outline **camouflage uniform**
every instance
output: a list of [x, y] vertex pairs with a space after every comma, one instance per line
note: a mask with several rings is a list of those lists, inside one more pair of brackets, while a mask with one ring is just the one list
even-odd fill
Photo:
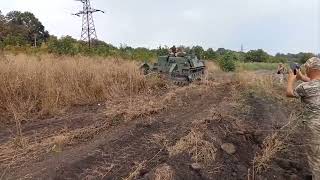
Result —
[[285, 76], [288, 72], [286, 68], [284, 67], [280, 68], [278, 68], [278, 70], [277, 75], [280, 83], [282, 84], [285, 79]]
[[[303, 117], [303, 121], [306, 126], [308, 134], [306, 137], [307, 151], [308, 158], [309, 164], [314, 176], [314, 180], [320, 180], [320, 80], [311, 80], [313, 81], [303, 83], [299, 85], [295, 88], [294, 93], [296, 97], [301, 97], [302, 102], [303, 102], [305, 107], [305, 111]], [[308, 60], [305, 65], [311, 68], [320, 69], [320, 59], [316, 58], [311, 58], [313, 59]]]

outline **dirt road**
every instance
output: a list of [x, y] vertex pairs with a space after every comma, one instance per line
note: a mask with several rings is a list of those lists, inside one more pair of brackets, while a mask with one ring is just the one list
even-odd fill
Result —
[[[263, 142], [270, 132], [286, 124], [288, 117], [285, 109], [281, 108], [279, 104], [257, 97], [253, 94], [247, 94], [245, 99], [239, 98], [239, 91], [244, 91], [232, 79], [219, 83], [207, 85], [194, 85], [177, 89], [173, 92], [173, 97], [163, 109], [149, 115], [139, 116], [130, 121], [105, 117], [105, 106], [97, 105], [75, 107], [66, 114], [59, 117], [24, 124], [24, 134], [29, 141], [30, 148], [26, 150], [10, 150], [13, 146], [12, 136], [13, 126], [2, 128], [0, 140], [1, 144], [0, 165], [0, 179], [140, 179], [248, 179], [255, 155], [264, 149]], [[306, 157], [302, 154], [298, 155], [287, 155], [287, 159], [276, 161], [266, 173], [262, 173], [255, 178], [262, 179], [266, 178], [283, 179], [293, 178], [302, 179], [308, 174], [308, 167], [304, 167]], [[290, 164], [283, 168], [280, 163]], [[227, 144], [230, 148], [222, 148]]]

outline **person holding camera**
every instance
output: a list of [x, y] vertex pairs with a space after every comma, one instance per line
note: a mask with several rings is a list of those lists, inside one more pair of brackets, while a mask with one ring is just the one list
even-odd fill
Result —
[[277, 74], [279, 79], [279, 82], [282, 84], [285, 77], [286, 72], [287, 74], [287, 69], [285, 67], [283, 63], [279, 63], [278, 66], [277, 70]]
[[[286, 93], [288, 97], [301, 98], [302, 102], [304, 105], [303, 121], [307, 129], [308, 134], [306, 137], [307, 153], [309, 165], [312, 171], [314, 180], [320, 180], [320, 58], [313, 57], [307, 61], [304, 65], [306, 71], [306, 75], [302, 74], [299, 67], [296, 67], [293, 71], [289, 73], [287, 89]], [[304, 82], [300, 84], [294, 88], [294, 84], [299, 80]]]

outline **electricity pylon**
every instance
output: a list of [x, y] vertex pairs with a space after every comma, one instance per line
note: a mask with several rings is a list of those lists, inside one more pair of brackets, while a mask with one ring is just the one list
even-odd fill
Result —
[[92, 40], [97, 39], [97, 36], [94, 21], [93, 17], [93, 13], [100, 12], [104, 13], [104, 11], [92, 8], [91, 5], [90, 0], [75, 0], [80, 2], [83, 3], [83, 10], [78, 12], [79, 13], [72, 14], [80, 17], [82, 14], [82, 25], [81, 40], [83, 41], [87, 41], [88, 43], [89, 49], [91, 46]]

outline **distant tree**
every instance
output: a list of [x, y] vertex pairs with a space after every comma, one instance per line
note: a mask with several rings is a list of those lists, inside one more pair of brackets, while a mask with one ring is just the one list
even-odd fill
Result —
[[239, 61], [244, 62], [245, 61], [246, 53], [244, 52], [234, 52], [235, 55], [238, 62]]
[[0, 10], [0, 41], [3, 41], [5, 35], [6, 29], [6, 22], [5, 17]]
[[266, 62], [269, 63], [287, 63], [288, 61], [289, 60], [285, 57], [281, 56], [269, 56], [269, 57]]
[[212, 60], [217, 58], [217, 53], [211, 48], [207, 49], [204, 53], [204, 59], [208, 59]]
[[45, 28], [39, 20], [33, 14], [29, 12], [12, 11], [7, 14], [5, 18], [7, 22], [7, 29], [8, 27], [7, 34], [9, 36], [16, 36], [25, 37], [22, 39], [25, 39], [27, 44], [33, 44], [35, 36], [36, 36], [38, 43], [39, 44], [40, 44], [45, 41], [49, 38], [49, 33], [45, 29]]
[[269, 57], [269, 55], [261, 49], [257, 49], [259, 50], [252, 50], [246, 53], [245, 57], [245, 61], [248, 62], [267, 62], [267, 61]]
[[192, 50], [199, 59], [203, 59], [204, 57], [204, 52], [205, 52], [203, 48], [204, 47], [198, 46], [194, 46], [191, 48], [191, 52]]
[[6, 36], [5, 36], [3, 40], [4, 45], [9, 46], [23, 46], [27, 45], [27, 42], [26, 37], [20, 34], [12, 35], [14, 34], [10, 34]]
[[224, 48], [218, 48], [216, 52], [218, 55], [223, 56], [224, 54], [228, 52], [229, 51]]
[[299, 61], [302, 65], [304, 63], [309, 59], [316, 56], [317, 55], [315, 55], [312, 53], [301, 53], [297, 54], [299, 55]]
[[79, 43], [74, 39], [70, 36], [66, 36], [61, 38], [62, 39], [57, 39], [57, 38], [53, 36], [52, 35], [48, 41], [48, 49], [50, 53], [53, 53], [63, 55], [77, 55], [75, 54], [79, 53], [79, 49], [77, 46]]
[[91, 42], [92, 47], [94, 48], [94, 47], [107, 45], [107, 43], [103, 41], [96, 39], [92, 39]]
[[152, 53], [149, 49], [140, 47], [135, 49], [134, 50], [131, 58], [134, 60], [146, 61], [150, 61], [150, 59], [155, 58], [155, 54]]
[[231, 52], [226, 52], [222, 57], [221, 55], [221, 59], [220, 57], [218, 61], [219, 66], [222, 70], [227, 72], [232, 71], [234, 71], [236, 68], [235, 61], [237, 60], [235, 54]]
[[158, 56], [163, 56], [168, 55], [169, 52], [168, 51], [169, 48], [165, 46], [166, 47], [159, 46], [155, 51], [155, 52], [157, 55]]

